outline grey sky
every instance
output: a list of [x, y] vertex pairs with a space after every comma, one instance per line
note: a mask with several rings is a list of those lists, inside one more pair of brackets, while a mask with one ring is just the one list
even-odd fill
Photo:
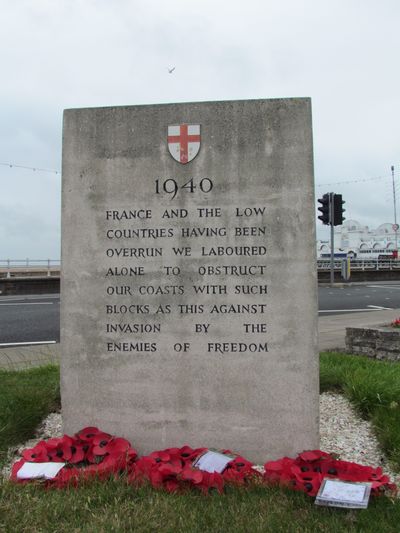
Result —
[[[315, 171], [317, 197], [331, 190], [343, 194], [347, 218], [354, 218], [373, 227], [394, 220], [390, 165], [396, 165], [396, 179], [400, 184], [399, 117], [400, 113], [399, 30], [400, 3], [396, 0], [249, 0], [211, 1], [167, 0], [1, 0], [2, 28], [0, 35], [0, 162], [60, 170], [62, 114], [63, 108], [206, 100], [311, 96], [313, 105]], [[0, 258], [58, 258], [60, 245], [60, 175], [0, 166], [1, 197]], [[379, 178], [383, 179], [340, 185], [322, 185], [345, 181]], [[327, 234], [317, 221], [319, 236]], [[176, 70], [170, 75], [166, 69], [176, 65]]]

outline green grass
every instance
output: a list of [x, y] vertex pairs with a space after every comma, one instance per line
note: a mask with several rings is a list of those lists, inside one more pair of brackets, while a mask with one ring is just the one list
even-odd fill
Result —
[[[368, 510], [358, 511], [318, 508], [314, 504], [314, 499], [302, 494], [275, 488], [257, 487], [250, 489], [228, 489], [224, 495], [212, 494], [207, 497], [195, 492], [180, 495], [168, 494], [145, 487], [136, 490], [122, 479], [99, 483], [93, 482], [82, 487], [63, 490], [46, 490], [36, 485], [15, 485], [5, 481], [0, 482], [0, 531], [25, 533], [48, 532], [188, 532], [326, 532], [398, 532], [400, 528], [400, 500], [392, 501], [388, 498], [372, 498]], [[399, 466], [400, 388], [400, 365], [372, 361], [364, 358], [324, 352], [321, 356], [321, 390], [339, 390], [344, 392], [358, 408], [364, 417], [371, 418], [381, 443]], [[35, 427], [42, 417], [59, 404], [58, 369], [54, 367], [45, 367], [22, 372], [0, 372], [0, 450], [32, 436]]]
[[301, 493], [295, 493], [275, 488], [232, 489], [223, 495], [214, 494], [207, 496], [193, 492], [181, 495], [168, 494], [148, 488], [134, 489], [121, 481], [110, 481], [102, 484], [93, 483], [86, 487], [67, 490], [44, 490], [40, 487], [0, 485], [0, 531], [2, 519], [5, 531], [22, 533], [49, 532], [65, 533], [76, 532], [202, 532], [297, 532], [305, 533], [328, 532], [371, 532], [382, 531], [389, 533], [399, 532], [400, 514], [400, 505], [385, 498], [373, 499], [366, 511], [351, 511], [336, 509], [316, 508], [311, 498]]
[[338, 390], [343, 392], [352, 402], [364, 418], [371, 420], [379, 443], [396, 468], [400, 471], [400, 364], [373, 360], [363, 357], [346, 355], [328, 352], [321, 354], [320, 365], [320, 391], [331, 390]]
[[37, 426], [48, 413], [59, 408], [60, 404], [59, 383], [59, 370], [57, 366], [50, 365], [43, 367], [35, 368], [23, 371], [8, 371], [0, 370], [0, 466], [4, 460], [8, 447], [21, 443], [32, 437]]

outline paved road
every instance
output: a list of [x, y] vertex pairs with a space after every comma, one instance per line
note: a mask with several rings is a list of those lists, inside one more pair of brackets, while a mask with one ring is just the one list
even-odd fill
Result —
[[[60, 299], [59, 295], [26, 296], [0, 297], [0, 347], [5, 344], [20, 343], [30, 343], [59, 342], [60, 332], [59, 320], [61, 315], [59, 307]], [[319, 287], [319, 316], [340, 315], [347, 313], [367, 313], [372, 311], [392, 309], [400, 309], [400, 282], [379, 282], [367, 284], [353, 284], [348, 286], [328, 287]]]
[[366, 312], [375, 310], [396, 309], [400, 308], [400, 282], [375, 282], [377, 283], [354, 284], [347, 286], [340, 285], [336, 287], [319, 287], [319, 315], [330, 315], [342, 313], [357, 312]]
[[60, 298], [59, 294], [49, 295], [9, 296], [0, 297], [0, 346], [9, 343], [38, 342], [59, 341], [60, 319]]

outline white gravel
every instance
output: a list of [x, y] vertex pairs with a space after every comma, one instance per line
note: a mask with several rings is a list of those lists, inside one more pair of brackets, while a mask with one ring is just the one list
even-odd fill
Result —
[[342, 394], [326, 392], [320, 395], [320, 449], [327, 452], [338, 454], [340, 459], [374, 467], [382, 467], [383, 471], [390, 476], [391, 480], [400, 486], [400, 474], [394, 472], [381, 449], [373, 432], [370, 422], [363, 420], [350, 403]]
[[[381, 466], [383, 470], [394, 482], [400, 486], [400, 474], [394, 473], [383, 453], [380, 449], [369, 422], [362, 420], [350, 403], [343, 395], [330, 392], [320, 394], [320, 449], [327, 452], [337, 454], [341, 459], [375, 467]], [[38, 429], [36, 438], [27, 442], [22, 445], [11, 448], [8, 453], [9, 462], [2, 472], [5, 477], [9, 476], [11, 466], [19, 457], [23, 449], [33, 447], [39, 440], [62, 436], [62, 421], [60, 413], [51, 413], [42, 423]]]

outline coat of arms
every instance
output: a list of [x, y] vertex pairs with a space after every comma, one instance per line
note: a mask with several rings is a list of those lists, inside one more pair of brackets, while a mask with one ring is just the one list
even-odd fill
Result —
[[194, 159], [200, 150], [200, 125], [192, 124], [182, 124], [180, 125], [172, 125], [168, 126], [168, 136], [167, 138], [169, 151], [173, 158], [180, 163], [185, 164]]

